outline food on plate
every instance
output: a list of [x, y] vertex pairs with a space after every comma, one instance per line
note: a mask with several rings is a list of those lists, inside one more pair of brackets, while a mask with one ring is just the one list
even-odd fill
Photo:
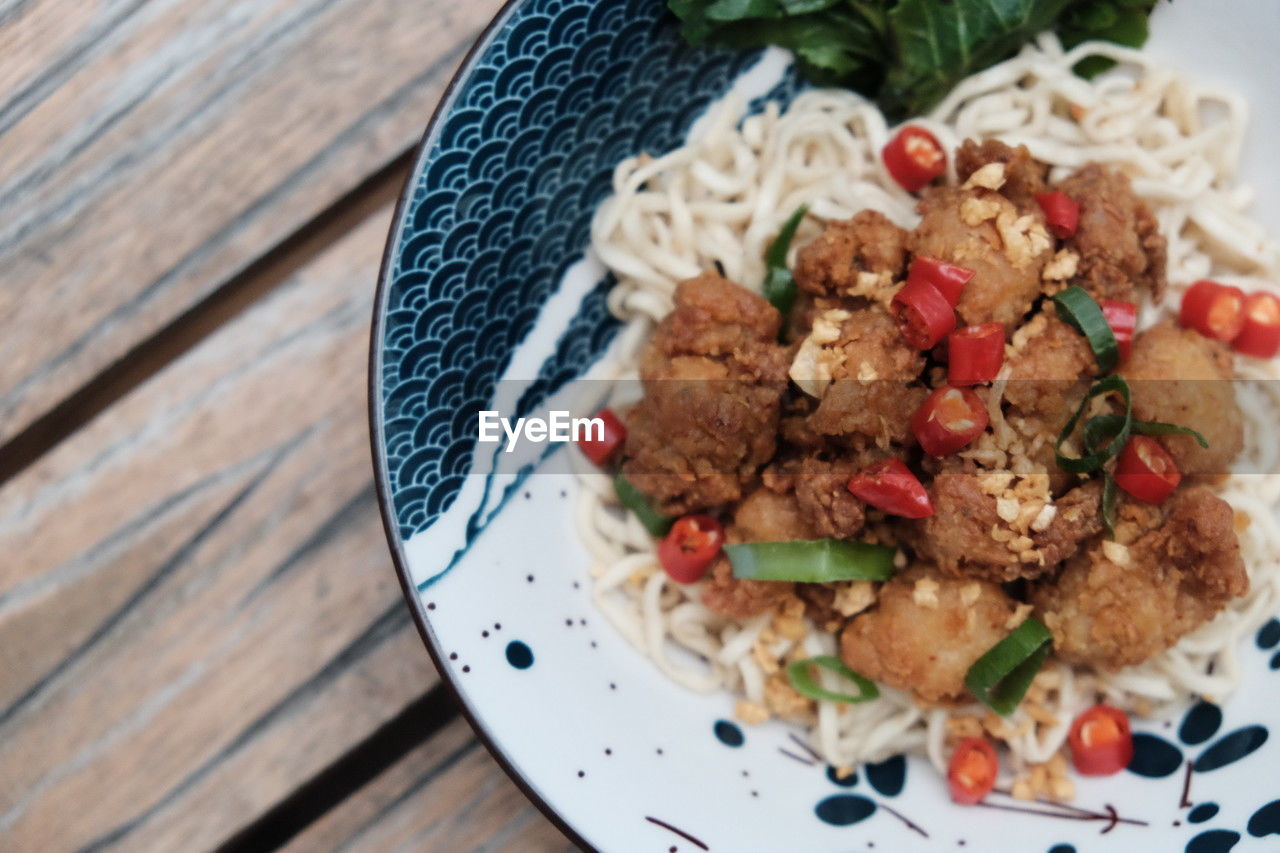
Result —
[[[608, 403], [606, 438], [582, 449], [608, 475], [585, 473], [580, 526], [594, 556], [595, 600], [613, 623], [671, 677], [689, 688], [733, 692], [744, 723], [775, 717], [804, 725], [813, 748], [837, 767], [913, 750], [929, 756], [961, 804], [981, 801], [1002, 774], [1016, 796], [1070, 799], [1075, 789], [1065, 770], [1100, 776], [1122, 770], [1134, 751], [1129, 719], [1199, 695], [1225, 700], [1237, 683], [1234, 647], [1280, 593], [1280, 532], [1268, 517], [1277, 499], [1262, 478], [1231, 474], [1262, 459], [1259, 437], [1276, 415], [1274, 392], [1237, 381], [1278, 376], [1280, 251], [1246, 216], [1229, 182], [1240, 131], [1234, 98], [1197, 88], [1135, 52], [1095, 45], [1067, 53], [1048, 35], [1016, 58], [963, 82], [928, 116], [891, 129], [875, 105], [851, 93], [818, 89], [741, 119], [733, 98], [711, 113], [698, 136], [674, 153], [625, 160], [593, 224], [593, 248], [618, 277], [609, 305], [628, 324], [600, 375], [639, 381], [639, 398]], [[1095, 54], [1130, 65], [1133, 75], [1084, 82], [1071, 69]], [[1226, 103], [1228, 118], [1205, 127], [1208, 102]]]

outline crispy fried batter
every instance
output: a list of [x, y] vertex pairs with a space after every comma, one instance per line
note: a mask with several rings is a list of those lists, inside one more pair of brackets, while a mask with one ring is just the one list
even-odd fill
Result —
[[1166, 241], [1147, 205], [1134, 194], [1128, 176], [1091, 162], [1060, 183], [1056, 188], [1076, 201], [1080, 206], [1079, 224], [1075, 234], [1066, 244], [1080, 255], [1078, 272], [1073, 282], [1082, 286], [1097, 299], [1109, 298], [1135, 301], [1135, 291], [1147, 291], [1159, 302], [1166, 284]]
[[708, 274], [681, 283], [676, 290], [675, 309], [660, 323], [642, 357], [640, 371], [646, 395], [629, 415], [623, 470], [634, 485], [653, 501], [660, 513], [673, 515], [735, 501], [773, 453], [786, 371], [786, 353], [776, 342], [780, 320], [777, 310], [760, 297], [716, 275]]
[[773, 490], [794, 495], [797, 509], [811, 531], [811, 536], [794, 538], [852, 538], [863, 528], [865, 517], [865, 505], [848, 490], [847, 485], [850, 476], [864, 466], [852, 457], [829, 460], [813, 457], [791, 459], [766, 469], [763, 475], [764, 484]]
[[866, 296], [902, 277], [906, 259], [907, 232], [875, 210], [863, 210], [849, 220], [829, 223], [824, 232], [798, 252], [793, 275], [800, 289], [818, 296], [830, 297], [855, 295]]
[[972, 663], [1009, 633], [1017, 605], [998, 585], [976, 580], [948, 578], [925, 566], [915, 566], [882, 586], [876, 607], [855, 617], [841, 635], [841, 658], [851, 669], [873, 680], [914, 692], [927, 702], [958, 698], [965, 694], [964, 678]]
[[1087, 391], [1088, 381], [1098, 375], [1096, 360], [1084, 335], [1046, 310], [1033, 318], [1017, 335], [1019, 346], [1015, 346], [1007, 361], [1009, 378], [1004, 390], [1004, 399], [1025, 415], [1041, 417], [1054, 434], [1062, 428]]
[[[1138, 664], [1167, 648], [1218, 613], [1229, 600], [1247, 593], [1249, 585], [1232, 522], [1234, 517], [1230, 506], [1202, 486], [1175, 492], [1166, 505], [1166, 518], [1125, 547], [1099, 541], [1071, 560], [1055, 583], [1038, 586], [1031, 594], [1037, 613], [1054, 634], [1056, 656], [1070, 663], [1092, 665], [1111, 670]], [[1138, 514], [1149, 509], [1137, 507]]]
[[1005, 164], [1005, 183], [999, 191], [1012, 201], [1023, 213], [1039, 208], [1034, 196], [1047, 190], [1045, 179], [1048, 167], [1032, 158], [1026, 146], [1020, 144], [1015, 148], [997, 140], [988, 140], [981, 142], [967, 138], [955, 152], [955, 165], [959, 182], [963, 184], [976, 171], [983, 166], [993, 163]]
[[1232, 357], [1226, 346], [1190, 330], [1177, 328], [1171, 321], [1155, 326], [1135, 337], [1131, 356], [1120, 372], [1131, 384], [1135, 417], [1166, 422], [1195, 429], [1205, 437], [1210, 447], [1203, 449], [1189, 436], [1164, 436], [1159, 439], [1174, 458], [1183, 474], [1213, 477], [1227, 473], [1231, 463], [1243, 447], [1243, 418], [1232, 383]]
[[1053, 243], [1045, 228], [1042, 213], [1038, 210], [1022, 212], [1006, 197], [995, 191], [979, 188], [942, 187], [928, 191], [917, 207], [923, 218], [912, 235], [912, 249], [915, 254], [939, 259], [974, 270], [975, 274], [962, 293], [957, 309], [965, 324], [1000, 322], [1010, 329], [1029, 311], [1041, 288], [1041, 272], [1053, 253]]

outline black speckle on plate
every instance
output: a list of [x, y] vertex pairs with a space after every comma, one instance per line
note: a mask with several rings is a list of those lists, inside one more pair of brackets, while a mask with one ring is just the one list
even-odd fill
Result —
[[518, 640], [514, 640], [508, 643], [505, 653], [508, 663], [515, 668], [523, 670], [532, 666], [534, 659], [532, 651], [528, 645]]
[[1193, 706], [1186, 714], [1179, 731], [1179, 737], [1186, 745], [1197, 745], [1203, 743], [1215, 735], [1221, 726], [1222, 718], [1222, 712], [1218, 705], [1202, 701]]
[[897, 796], [902, 790], [905, 784], [906, 764], [903, 755], [897, 755], [878, 763], [868, 763], [865, 767], [865, 774], [868, 781], [875, 790], [881, 794], [888, 797]]
[[1138, 733], [1133, 735], [1134, 753], [1127, 769], [1135, 774], [1151, 778], [1160, 778], [1172, 775], [1182, 764], [1182, 755], [1180, 750], [1162, 738], [1148, 733]]
[[1192, 809], [1188, 816], [1188, 821], [1196, 824], [1205, 822], [1213, 818], [1219, 812], [1219, 808], [1217, 804], [1210, 802], [1198, 805]]
[[815, 808], [815, 813], [820, 820], [835, 826], [848, 826], [864, 820], [876, 811], [876, 802], [858, 795], [840, 794], [828, 797], [820, 802]]
[[1208, 772], [1233, 763], [1249, 755], [1263, 745], [1268, 737], [1268, 729], [1259, 725], [1253, 725], [1235, 731], [1221, 738], [1196, 759], [1194, 769], [1198, 772]]
[[1210, 830], [1196, 836], [1189, 841], [1185, 849], [1186, 853], [1226, 853], [1234, 847], [1241, 837], [1237, 832], [1225, 830]]
[[534, 575], [530, 574], [526, 576], [526, 581], [529, 583], [533, 583], [535, 579]]
[[1249, 833], [1255, 837], [1263, 837], [1274, 834], [1280, 836], [1280, 800], [1275, 800], [1260, 808], [1251, 816], [1247, 828]]
[[838, 769], [834, 766], [828, 766], [826, 770], [826, 777], [833, 783], [842, 787], [855, 787], [858, 781], [858, 777], [856, 772], [849, 772], [848, 775], [841, 778], [838, 773]]
[[741, 747], [745, 741], [745, 737], [740, 727], [733, 723], [726, 720], [717, 720], [713, 727], [714, 733], [718, 740], [724, 744], [731, 747]]
[[1262, 649], [1271, 649], [1280, 643], [1280, 620], [1273, 618], [1266, 623], [1258, 632], [1256, 639], [1257, 645]]

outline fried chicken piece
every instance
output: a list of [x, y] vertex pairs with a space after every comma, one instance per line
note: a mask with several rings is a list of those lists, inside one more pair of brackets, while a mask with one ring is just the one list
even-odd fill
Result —
[[950, 578], [919, 564], [881, 586], [876, 607], [854, 617], [840, 637], [841, 658], [850, 668], [869, 679], [916, 693], [920, 698], [932, 702], [959, 698], [966, 694], [964, 680], [970, 666], [1015, 627], [1016, 603], [996, 584], [970, 579]]
[[640, 372], [645, 395], [628, 416], [623, 472], [663, 515], [675, 515], [735, 501], [774, 453], [776, 432], [786, 378], [787, 353], [776, 342], [781, 319], [776, 309], [761, 297], [712, 273], [680, 283], [675, 292], [675, 309], [659, 324], [641, 359]]
[[852, 538], [862, 529], [865, 521], [865, 504], [848, 491], [847, 484], [850, 477], [865, 465], [851, 456], [828, 460], [810, 456], [790, 459], [767, 468], [763, 474], [763, 481], [767, 487], [776, 491], [794, 495], [797, 508], [808, 525], [810, 535], [790, 538]]
[[[1043, 530], [1014, 531], [999, 515], [996, 497], [983, 491], [979, 471], [972, 464], [947, 461], [934, 479], [929, 490], [935, 514], [911, 523], [918, 535], [912, 543], [920, 557], [934, 561], [940, 572], [952, 576], [977, 578], [998, 582], [1040, 577], [1072, 555], [1086, 539], [1100, 531], [1102, 527], [1099, 511], [1101, 491], [1098, 483], [1088, 483], [1071, 490], [1055, 501], [1053, 518]], [[1001, 542], [992, 536], [995, 529], [1008, 533], [1008, 541]], [[1020, 553], [1028, 553], [1028, 560], [1021, 559]]]
[[[1095, 666], [1112, 671], [1144, 661], [1175, 644], [1183, 636], [1211, 619], [1233, 598], [1247, 594], [1249, 584], [1233, 525], [1232, 507], [1202, 486], [1176, 491], [1165, 506], [1165, 519], [1126, 545], [1099, 541], [1072, 559], [1055, 582], [1035, 586], [1030, 594], [1038, 615], [1054, 635], [1055, 654], [1065, 662]], [[1129, 504], [1121, 510], [1131, 519], [1135, 516]], [[1136, 507], [1138, 515], [1150, 508]]]
[[702, 602], [711, 610], [732, 619], [745, 620], [753, 618], [774, 608], [791, 596], [795, 585], [791, 582], [739, 579], [732, 576], [732, 568], [728, 559], [722, 555], [713, 563], [702, 590]]
[[911, 248], [915, 254], [935, 258], [973, 270], [975, 274], [962, 293], [957, 309], [965, 324], [972, 325], [988, 322], [1000, 322], [1011, 330], [1030, 309], [1041, 288], [1041, 274], [1053, 251], [1053, 241], [1045, 227], [1043, 214], [1038, 210], [1022, 212], [1000, 192], [977, 187], [942, 187], [928, 191], [917, 207], [923, 217], [912, 236]]
[[907, 232], [893, 223], [881, 213], [868, 209], [858, 213], [851, 220], [830, 222], [824, 232], [797, 252], [794, 276], [799, 289], [822, 297], [853, 296], [869, 296], [891, 285], [903, 275], [906, 259]]
[[1087, 391], [1089, 381], [1098, 375], [1096, 359], [1084, 335], [1047, 311], [1038, 314], [1015, 334], [1015, 344], [1007, 358], [1009, 377], [1004, 389], [1004, 399], [1024, 415], [1041, 418], [1055, 435], [1065, 424]]
[[978, 141], [967, 138], [955, 152], [955, 165], [959, 181], [963, 185], [979, 168], [992, 163], [1005, 164], [1005, 184], [999, 189], [1000, 193], [1008, 198], [1024, 213], [1039, 209], [1034, 196], [1047, 190], [1046, 182], [1047, 166], [1033, 158], [1025, 145], [1019, 145], [1015, 148], [997, 140]]
[[1121, 172], [1112, 171], [1094, 162], [1080, 168], [1056, 187], [1079, 204], [1079, 221], [1076, 233], [1065, 244], [1079, 254], [1080, 259], [1077, 273], [1072, 282], [1086, 288], [1098, 301], [1105, 298], [1137, 301], [1135, 291], [1147, 290], [1157, 302], [1162, 297], [1166, 282], [1166, 243], [1148, 206], [1133, 193], [1129, 178]]
[[807, 419], [807, 428], [816, 436], [836, 437], [849, 447], [877, 446], [885, 447], [892, 443], [906, 443], [910, 438], [908, 420], [928, 392], [917, 382], [925, 366], [924, 355], [906, 344], [895, 320], [879, 305], [858, 309], [832, 309], [820, 315], [792, 362], [789, 375], [804, 392], [821, 401]]
[[1137, 335], [1130, 358], [1119, 372], [1130, 382], [1135, 418], [1166, 422], [1198, 430], [1210, 444], [1207, 449], [1201, 447], [1189, 436], [1163, 436], [1158, 438], [1173, 456], [1182, 474], [1212, 477], [1227, 473], [1232, 461], [1243, 447], [1243, 415], [1238, 403], [1233, 385], [1232, 355], [1225, 345], [1167, 321]]

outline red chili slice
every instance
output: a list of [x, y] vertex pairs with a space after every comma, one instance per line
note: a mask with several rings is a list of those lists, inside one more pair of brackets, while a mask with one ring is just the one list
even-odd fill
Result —
[[1003, 324], [994, 322], [961, 328], [951, 332], [948, 338], [948, 381], [955, 386], [965, 386], [989, 382], [995, 378], [1003, 364], [1005, 340]]
[[1182, 326], [1193, 329], [1208, 337], [1227, 342], [1233, 341], [1241, 332], [1245, 323], [1244, 308], [1245, 296], [1239, 288], [1224, 285], [1208, 280], [1202, 280], [1194, 283], [1184, 294], [1180, 310], [1179, 321]]
[[1047, 228], [1054, 236], [1063, 239], [1073, 236], [1077, 229], [1079, 218], [1079, 206], [1077, 202], [1063, 193], [1056, 191], [1035, 194], [1035, 198], [1045, 215]]
[[1129, 720], [1126, 714], [1110, 706], [1097, 705], [1084, 712], [1076, 718], [1069, 733], [1069, 741], [1074, 765], [1079, 774], [1092, 776], [1111, 775], [1127, 767], [1133, 756], [1134, 747]]
[[942, 340], [956, 325], [955, 310], [944, 296], [932, 285], [922, 280], [910, 281], [900, 289], [891, 302], [891, 308], [898, 318], [904, 339], [909, 345], [922, 350], [930, 349]]
[[994, 749], [990, 743], [983, 738], [969, 737], [959, 743], [949, 762], [948, 780], [951, 797], [957, 804], [972, 805], [981, 801], [993, 790], [998, 773], [998, 760]]
[[936, 457], [948, 455], [967, 445], [985, 430], [989, 423], [988, 413], [980, 397], [973, 390], [945, 385], [933, 392], [915, 413], [911, 420], [912, 431], [924, 451]]
[[1261, 358], [1272, 358], [1280, 349], [1280, 299], [1268, 292], [1258, 291], [1246, 297], [1243, 308], [1244, 323], [1241, 331], [1232, 343], [1233, 348], [1244, 354]]
[[1146, 436], [1133, 436], [1118, 457], [1114, 477], [1116, 485], [1134, 497], [1149, 503], [1158, 504], [1164, 501], [1180, 483], [1181, 475], [1174, 459], [1156, 439]]
[[934, 511], [927, 492], [922, 484], [900, 459], [892, 458], [871, 465], [851, 477], [847, 485], [849, 491], [866, 503], [889, 514], [906, 518], [917, 519], [932, 515]]
[[909, 192], [915, 192], [946, 171], [946, 157], [941, 145], [931, 133], [917, 126], [909, 126], [902, 129], [882, 150], [882, 159], [891, 177]]
[[1100, 304], [1102, 312], [1116, 339], [1121, 360], [1127, 360], [1131, 354], [1136, 325], [1136, 315], [1137, 307], [1135, 303], [1118, 300], [1104, 299]]
[[627, 433], [625, 427], [618, 417], [609, 409], [602, 409], [596, 416], [603, 424], [603, 433], [599, 439], [595, 438], [592, 428], [587, 429], [587, 438], [579, 439], [577, 443], [582, 452], [590, 461], [599, 466], [605, 465], [618, 451], [625, 441]]
[[659, 562], [670, 577], [678, 583], [687, 584], [701, 579], [720, 552], [724, 541], [724, 529], [716, 519], [708, 515], [699, 514], [680, 517], [658, 545]]
[[953, 308], [958, 304], [964, 288], [975, 275], [975, 271], [967, 268], [952, 264], [933, 258], [918, 256], [912, 260], [908, 275], [908, 282], [923, 281], [934, 286], [947, 300]]

